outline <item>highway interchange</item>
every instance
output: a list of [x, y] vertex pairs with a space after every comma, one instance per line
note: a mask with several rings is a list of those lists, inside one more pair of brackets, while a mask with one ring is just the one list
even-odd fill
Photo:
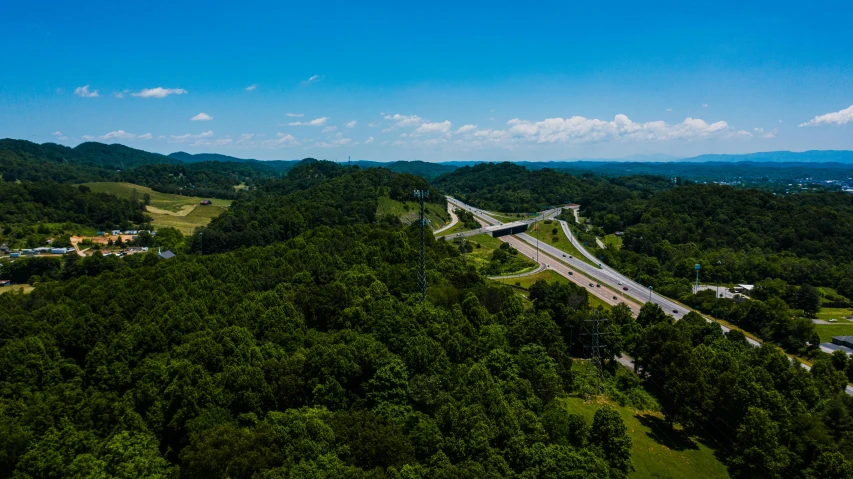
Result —
[[[625, 303], [634, 314], [638, 313], [642, 304], [651, 301], [677, 320], [692, 310], [656, 292], [651, 289], [632, 280], [604, 263], [585, 248], [574, 236], [565, 221], [555, 219], [561, 212], [561, 207], [542, 212], [534, 219], [523, 220], [529, 224], [541, 219], [553, 219], [560, 224], [564, 233], [573, 246], [594, 264], [600, 264], [599, 269], [525, 233], [512, 236], [504, 236], [499, 239], [507, 242], [540, 265], [535, 272], [545, 269], [550, 269], [573, 282], [586, 288], [592, 294], [608, 304]], [[485, 226], [496, 226], [504, 223], [482, 211], [451, 197], [447, 197], [448, 203], [453, 206], [471, 212], [479, 222]], [[485, 233], [485, 228], [452, 235], [455, 237], [462, 237]], [[747, 341], [754, 346], [761, 346], [759, 341], [746, 337]], [[853, 387], [848, 385], [845, 390], [849, 395], [853, 395]], [[621, 360], [620, 363], [630, 367], [631, 360]], [[728, 332], [730, 328], [720, 325], [724, 332]], [[821, 346], [822, 350], [831, 353], [826, 347]], [[601, 285], [589, 287], [590, 283]], [[808, 365], [803, 364], [803, 368], [810, 369]], [[704, 317], [708, 322], [712, 319]]]

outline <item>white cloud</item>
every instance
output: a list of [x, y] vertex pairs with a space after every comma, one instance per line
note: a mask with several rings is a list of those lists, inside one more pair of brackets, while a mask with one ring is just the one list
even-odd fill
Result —
[[86, 86], [77, 87], [74, 92], [74, 94], [80, 97], [89, 98], [99, 97], [99, 94], [97, 90], [89, 91], [89, 85], [84, 85]]
[[62, 133], [63, 132], [56, 130], [58, 131], [53, 132], [52, 135], [53, 136], [57, 138], [59, 140], [67, 140], [68, 138], [67, 136]]
[[402, 127], [413, 126], [419, 125], [425, 121], [417, 115], [411, 115], [407, 116], [398, 114], [384, 116], [384, 120], [394, 121], [396, 123], [390, 127], [383, 130], [384, 131], [390, 131], [396, 128]]
[[202, 139], [208, 139], [213, 137], [213, 131], [207, 131], [202, 133], [194, 135], [192, 134], [176, 135], [172, 135], [169, 137], [170, 141], [179, 142], [195, 141]]
[[686, 118], [682, 123], [671, 124], [661, 121], [655, 121], [644, 123], [635, 123], [625, 115], [619, 114], [611, 121], [592, 119], [577, 116], [566, 119], [560, 118], [551, 118], [536, 122], [514, 119], [506, 123], [511, 126], [508, 131], [514, 139], [537, 143], [581, 143], [614, 140], [656, 141], [671, 140], [690, 140], [712, 138], [740, 138], [752, 136], [749, 132], [735, 131], [723, 120], [709, 124], [702, 119]]
[[289, 123], [288, 126], [323, 126], [326, 122], [328, 118], [326, 117], [321, 117], [310, 121], [304, 122], [298, 121]]
[[346, 124], [346, 128], [353, 128], [356, 126], [357, 122], [358, 121], [352, 120], [354, 121], [351, 121]]
[[672, 108], [667, 108], [666, 110], [667, 112], [671, 112], [672, 110]]
[[364, 141], [364, 144], [369, 144], [375, 142], [374, 137], [370, 136], [367, 140]]
[[144, 133], [146, 134], [139, 135], [138, 138], [144, 140], [149, 140], [153, 138], [153, 135], [150, 133]]
[[444, 134], [449, 133], [452, 125], [450, 121], [446, 120], [442, 122], [428, 123], [424, 123], [419, 126], [415, 131], [417, 133], [440, 133]]
[[336, 131], [337, 127], [335, 126], [328, 126], [324, 128], [320, 131], [323, 133]]
[[245, 91], [253, 91], [255, 90], [257, 86], [256, 84], [253, 84], [245, 88]]
[[123, 130], [116, 130], [103, 135], [97, 137], [89, 135], [84, 135], [83, 139], [87, 141], [92, 141], [99, 140], [103, 141], [116, 140], [126, 140], [133, 139], [137, 137], [135, 134], [127, 132]]
[[826, 125], [834, 124], [835, 125], [842, 125], [853, 122], [853, 104], [851, 106], [837, 112], [828, 113], [814, 117], [812, 120], [800, 124], [799, 127]]
[[302, 85], [307, 85], [321, 81], [324, 77], [325, 76], [317, 75], [315, 74], [308, 79], [301, 82]]
[[299, 118], [304, 117], [304, 114], [302, 113], [286, 113], [286, 116], [291, 117], [295, 117]]
[[124, 90], [122, 91], [121, 91], [113, 93], [113, 97], [121, 99], [126, 97], [124, 96], [130, 91], [128, 90]]
[[777, 133], [777, 128], [770, 131], [765, 132], [764, 128], [753, 128], [753, 130], [755, 135], [763, 139], [771, 139], [776, 137]]
[[374, 128], [380, 125], [380, 123], [371, 122], [367, 124], [370, 128]]
[[327, 142], [319, 142], [314, 144], [313, 147], [326, 148], [331, 148], [350, 145], [352, 144], [352, 139], [344, 137], [342, 133], [337, 133], [334, 140]]
[[191, 118], [191, 121], [208, 121], [213, 120], [213, 117], [203, 112], [200, 113]]
[[476, 130], [477, 126], [472, 124], [466, 124], [457, 129], [455, 133], [457, 134], [461, 134], [469, 132]]
[[702, 107], [707, 108], [708, 106], [708, 104], [706, 103], [702, 105]]
[[187, 94], [188, 92], [183, 89], [179, 89], [156, 87], [157, 88], [145, 89], [141, 90], [140, 92], [136, 92], [131, 95], [144, 98], [163, 98], [170, 95], [176, 95]]

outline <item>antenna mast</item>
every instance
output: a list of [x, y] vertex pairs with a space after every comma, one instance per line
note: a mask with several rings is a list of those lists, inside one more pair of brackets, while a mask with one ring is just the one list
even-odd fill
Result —
[[419, 221], [420, 233], [420, 240], [419, 261], [417, 275], [417, 280], [418, 286], [421, 291], [421, 303], [425, 300], [427, 284], [425, 258], [425, 229], [429, 221], [425, 216], [424, 202], [429, 195], [429, 190], [414, 190], [414, 197], [419, 201], [420, 209]]
[[588, 376], [584, 386], [584, 394], [587, 399], [595, 395], [605, 395], [605, 384], [600, 340], [601, 332], [601, 322], [607, 320], [601, 318], [598, 310], [592, 310], [589, 319], [584, 321], [583, 331], [583, 335], [587, 336], [588, 342], [584, 344], [585, 353], [588, 354], [590, 367], [587, 372]]

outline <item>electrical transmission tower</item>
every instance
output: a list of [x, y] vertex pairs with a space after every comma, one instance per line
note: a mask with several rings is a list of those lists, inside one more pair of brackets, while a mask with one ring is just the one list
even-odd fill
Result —
[[420, 233], [420, 240], [419, 261], [417, 275], [417, 280], [418, 286], [421, 291], [421, 301], [423, 302], [425, 299], [427, 284], [425, 258], [425, 229], [429, 222], [425, 217], [425, 200], [429, 195], [429, 190], [414, 190], [414, 197], [419, 201], [420, 209], [419, 221]]
[[604, 395], [606, 391], [603, 366], [603, 361], [601, 355], [602, 346], [601, 339], [602, 334], [601, 329], [602, 323], [607, 320], [600, 317], [599, 310], [592, 310], [589, 318], [585, 320], [582, 333], [584, 349], [584, 355], [589, 358], [589, 366], [584, 383], [584, 389], [583, 394], [588, 399], [594, 396], [600, 395]]

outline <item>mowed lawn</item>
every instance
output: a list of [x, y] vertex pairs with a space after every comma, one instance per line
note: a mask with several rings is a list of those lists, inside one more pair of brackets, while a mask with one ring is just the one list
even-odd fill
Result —
[[[128, 199], [132, 198], [135, 189], [138, 200], [142, 201], [145, 194], [150, 195], [150, 203], [146, 213], [151, 217], [155, 227], [174, 227], [180, 230], [185, 234], [191, 234], [196, 227], [204, 226], [227, 209], [232, 200], [184, 196], [157, 192], [146, 187], [129, 183], [109, 182], [85, 183], [94, 192], [112, 194], [118, 197]], [[208, 205], [199, 205], [203, 199], [209, 199], [212, 204]]]
[[[634, 479], [667, 479], [686, 478], [721, 479], [729, 477], [726, 468], [717, 458], [713, 449], [693, 438], [688, 437], [683, 431], [670, 429], [660, 413], [636, 411], [632, 408], [622, 407], [615, 403], [611, 403], [621, 416], [632, 439], [632, 461], [636, 470], [627, 477]], [[590, 426], [595, 413], [602, 405], [595, 402], [586, 402], [578, 397], [559, 399], [569, 412], [583, 415]]]
[[[465, 239], [473, 248], [471, 252], [466, 254], [466, 258], [470, 261], [474, 263], [478, 271], [489, 264], [495, 250], [500, 248], [503, 243], [500, 239], [494, 238], [490, 235], [486, 234], [478, 234]], [[521, 267], [514, 271], [507, 271], [503, 273], [507, 275], [518, 274], [535, 269], [536, 263], [520, 253], [516, 254], [516, 263]]]
[[602, 241], [605, 245], [610, 246], [617, 250], [620, 250], [622, 246], [623, 238], [614, 234], [609, 234], [604, 237]]
[[826, 325], [816, 323], [815, 328], [820, 337], [821, 341], [822, 342], [830, 343], [833, 336], [853, 336], [853, 324], [846, 322], [841, 323]]
[[[556, 221], [551, 221], [551, 223], [538, 222], [531, 225], [528, 229], [527, 233], [534, 238], [538, 237], [540, 241], [548, 244], [592, 266], [599, 268], [598, 264], [591, 261], [587, 258], [571, 243], [563, 231], [561, 225]], [[553, 232], [556, 228], [556, 234]]]

